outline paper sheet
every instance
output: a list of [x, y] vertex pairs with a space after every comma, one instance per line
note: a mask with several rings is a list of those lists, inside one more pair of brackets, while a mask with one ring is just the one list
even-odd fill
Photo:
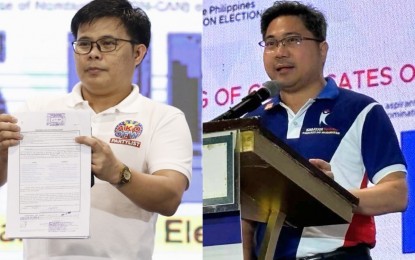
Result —
[[84, 135], [91, 136], [90, 114], [86, 112], [70, 111], [64, 112], [33, 112], [14, 114], [18, 119], [18, 124], [24, 137], [18, 146], [9, 148], [8, 161], [8, 194], [7, 203], [6, 238], [84, 238], [89, 236], [91, 167], [91, 151], [89, 146], [77, 144], [74, 137]]

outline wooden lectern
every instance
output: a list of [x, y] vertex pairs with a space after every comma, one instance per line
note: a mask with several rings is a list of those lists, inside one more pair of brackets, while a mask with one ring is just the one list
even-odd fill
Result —
[[[235, 141], [234, 150], [235, 161], [233, 175], [235, 179], [228, 182], [227, 188], [233, 188], [234, 203], [230, 203], [230, 208], [240, 210], [242, 218], [267, 223], [267, 228], [261, 249], [259, 259], [273, 259], [274, 252], [282, 225], [289, 225], [303, 227], [335, 224], [350, 223], [353, 215], [352, 208], [358, 204], [358, 199], [276, 137], [260, 127], [258, 118], [245, 118], [203, 123], [203, 137], [222, 132], [231, 132]], [[216, 214], [227, 211], [226, 203], [210, 203], [216, 201], [209, 198], [206, 203], [204, 198], [203, 214]], [[203, 171], [204, 181], [211, 176], [209, 172]], [[208, 152], [204, 151], [203, 157], [208, 156]]]

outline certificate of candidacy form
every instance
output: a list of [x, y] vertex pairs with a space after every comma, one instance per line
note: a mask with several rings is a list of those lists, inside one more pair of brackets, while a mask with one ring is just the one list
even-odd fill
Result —
[[6, 237], [13, 238], [89, 238], [90, 208], [91, 169], [91, 150], [89, 146], [79, 144], [75, 142], [75, 136], [91, 136], [90, 113], [83, 111], [66, 111], [64, 112], [31, 112], [14, 114], [18, 121], [23, 137], [19, 145], [9, 148], [8, 157], [8, 190], [6, 224]]

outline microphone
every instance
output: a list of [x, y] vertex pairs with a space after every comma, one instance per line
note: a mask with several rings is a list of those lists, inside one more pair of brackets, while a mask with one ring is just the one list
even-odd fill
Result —
[[251, 92], [248, 96], [244, 97], [240, 103], [231, 108], [226, 112], [220, 115], [212, 120], [210, 121], [215, 121], [238, 118], [247, 113], [252, 111], [257, 108], [261, 105], [263, 101], [267, 100], [268, 98], [276, 96], [279, 92], [280, 87], [278, 85], [275, 81], [268, 81], [262, 84], [264, 86], [256, 91]]

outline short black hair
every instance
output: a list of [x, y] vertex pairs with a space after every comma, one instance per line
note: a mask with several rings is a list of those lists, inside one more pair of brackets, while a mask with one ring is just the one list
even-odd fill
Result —
[[322, 41], [326, 40], [327, 23], [324, 14], [311, 5], [307, 5], [297, 1], [276, 1], [273, 5], [265, 10], [261, 16], [261, 33], [264, 40], [268, 26], [277, 17], [290, 15], [294, 16], [298, 16], [302, 21], [304, 25], [313, 35], [313, 36]]
[[78, 10], [78, 11], [72, 19], [71, 24], [71, 32], [76, 40], [79, 27], [84, 24], [93, 22], [96, 19], [107, 17], [112, 17], [119, 18], [126, 29], [128, 34], [131, 38], [131, 40], [137, 43], [142, 44], [149, 48], [151, 36], [151, 23], [146, 13], [140, 8], [133, 8], [130, 2], [126, 0], [93, 0]]

